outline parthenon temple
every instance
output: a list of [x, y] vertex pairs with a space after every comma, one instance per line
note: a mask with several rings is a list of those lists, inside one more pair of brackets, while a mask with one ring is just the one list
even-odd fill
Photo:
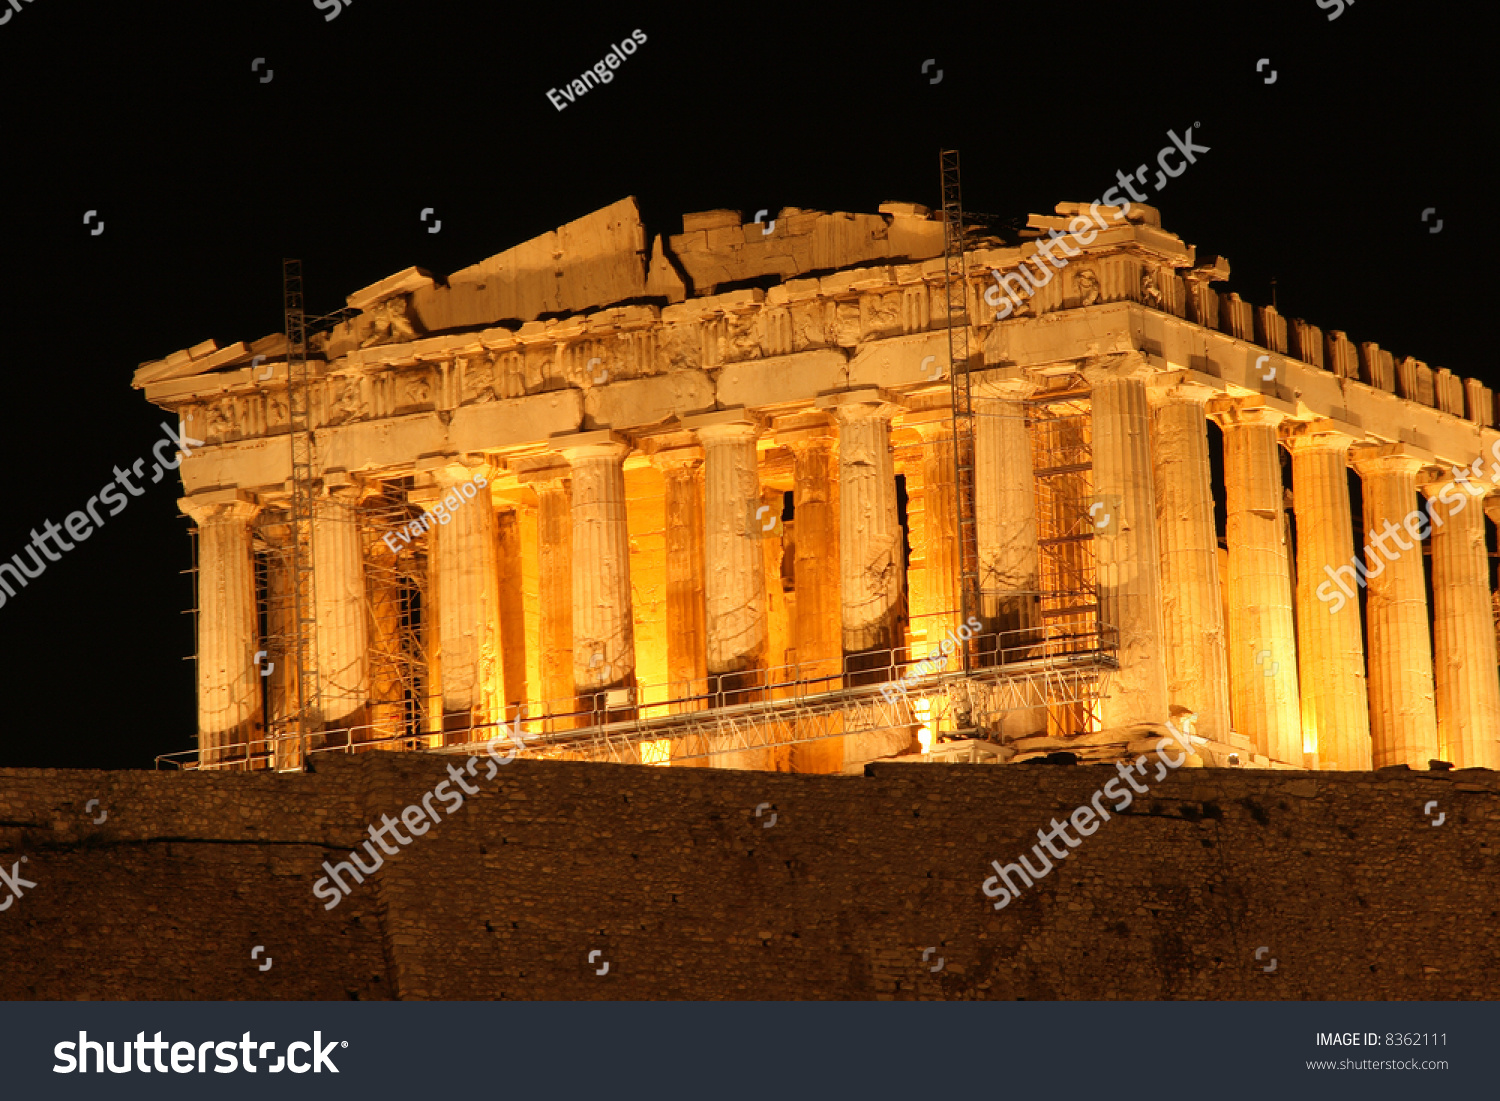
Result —
[[1230, 268], [1165, 230], [1155, 207], [1066, 203], [1004, 232], [899, 201], [866, 215], [784, 208], [769, 222], [724, 209], [683, 215], [681, 233], [650, 235], [630, 197], [444, 278], [413, 267], [348, 296], [346, 309], [319, 319], [303, 311], [300, 265], [284, 270], [285, 332], [221, 347], [211, 340], [138, 368], [134, 382], [190, 436], [179, 471], [195, 546], [198, 745], [186, 767], [300, 769], [321, 752], [510, 750], [543, 757], [826, 773], [857, 772], [874, 759], [1009, 764], [1066, 751], [1085, 761], [1131, 758], [1179, 728], [1195, 735], [1189, 765], [1278, 768], [1500, 767], [1500, 702], [1490, 521], [1500, 520], [1494, 394], [1482, 384], [1221, 292]]

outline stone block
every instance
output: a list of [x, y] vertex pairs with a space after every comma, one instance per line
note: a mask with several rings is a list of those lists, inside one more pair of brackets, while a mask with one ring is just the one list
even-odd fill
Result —
[[909, 385], [947, 380], [949, 372], [949, 351], [945, 331], [890, 338], [861, 345], [848, 362], [848, 386]]
[[1291, 353], [1303, 361], [1320, 368], [1324, 367], [1324, 343], [1322, 330], [1299, 319], [1293, 319]]
[[751, 408], [812, 399], [821, 393], [844, 389], [848, 384], [848, 361], [842, 353], [832, 350], [819, 350], [726, 365], [720, 372], [717, 382], [718, 403], [725, 406], [744, 405]]
[[1220, 310], [1221, 330], [1239, 339], [1250, 341], [1254, 341], [1254, 330], [1251, 304], [1242, 301], [1237, 293], [1220, 293]]
[[1493, 393], [1487, 386], [1477, 379], [1465, 379], [1463, 383], [1465, 392], [1467, 418], [1477, 424], [1484, 426], [1495, 426], [1495, 411]]
[[545, 439], [556, 433], [576, 430], [582, 422], [582, 391], [567, 388], [508, 400], [473, 404], [454, 411], [447, 433], [448, 446], [452, 451], [471, 452], [496, 449]]
[[708, 376], [701, 371], [675, 371], [663, 376], [615, 382], [589, 389], [583, 400], [584, 427], [608, 426], [621, 429], [654, 425], [674, 416], [681, 417], [712, 408], [715, 403], [715, 389]]
[[435, 413], [427, 412], [320, 429], [316, 433], [319, 464], [326, 468], [350, 471], [405, 465], [417, 456], [449, 450], [444, 423]]

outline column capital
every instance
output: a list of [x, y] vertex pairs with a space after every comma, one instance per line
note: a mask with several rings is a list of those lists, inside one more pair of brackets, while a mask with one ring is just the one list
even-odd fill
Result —
[[[763, 415], [750, 411], [744, 405], [680, 417], [682, 427], [696, 434], [700, 440], [705, 438], [705, 433], [722, 438], [741, 434], [740, 430], [748, 428], [758, 434], [767, 428], [766, 419]], [[732, 431], [719, 433], [711, 431], [722, 428]]]
[[1350, 455], [1351, 463], [1359, 474], [1363, 477], [1385, 474], [1415, 474], [1432, 465], [1431, 457], [1402, 443], [1362, 443], [1351, 448]]
[[1024, 401], [1040, 389], [1042, 384], [1016, 367], [1003, 367], [970, 373], [971, 392], [976, 399], [1008, 401]]
[[262, 507], [254, 495], [244, 490], [232, 488], [199, 493], [178, 500], [179, 510], [200, 525], [217, 522], [238, 521], [249, 522]]
[[1452, 492], [1461, 491], [1467, 495], [1464, 499], [1485, 498], [1487, 508], [1489, 496], [1495, 492], [1496, 486], [1491, 480], [1474, 476], [1469, 467], [1459, 467], [1446, 470], [1428, 467], [1418, 477], [1418, 490], [1429, 498], [1440, 498]]
[[326, 472], [322, 480], [322, 488], [318, 498], [335, 501], [350, 506], [358, 505], [364, 498], [374, 495], [378, 490], [357, 480], [346, 472]]
[[561, 453], [549, 451], [537, 454], [518, 457], [508, 462], [508, 469], [516, 478], [518, 483], [524, 485], [544, 485], [548, 483], [565, 482], [571, 477], [571, 470]]
[[1206, 414], [1223, 428], [1234, 426], [1267, 426], [1275, 428], [1295, 411], [1291, 404], [1263, 395], [1252, 395], [1243, 397], [1219, 397], [1211, 400], [1206, 407]]
[[1211, 400], [1225, 396], [1225, 387], [1194, 371], [1181, 370], [1160, 373], [1148, 378], [1148, 400], [1153, 407], [1168, 404], [1196, 404], [1202, 406]]
[[819, 411], [778, 419], [774, 433], [776, 445], [791, 448], [795, 453], [798, 449], [832, 446], [837, 440], [836, 422], [827, 413]]
[[700, 445], [693, 445], [669, 447], [651, 453], [650, 458], [651, 463], [668, 476], [676, 474], [689, 473], [700, 470], [704, 461], [704, 450]]
[[1134, 379], [1146, 380], [1160, 373], [1160, 369], [1152, 366], [1141, 353], [1132, 351], [1123, 354], [1102, 356], [1089, 360], [1080, 366], [1079, 373], [1090, 386], [1115, 380]]
[[611, 429], [598, 429], [581, 432], [556, 434], [549, 439], [549, 446], [564, 456], [571, 465], [581, 460], [604, 458], [623, 460], [631, 449], [631, 444], [623, 435]]
[[482, 476], [488, 481], [493, 481], [499, 472], [499, 467], [486, 457], [456, 454], [427, 456], [417, 460], [414, 466], [415, 472], [429, 474], [444, 488], [474, 480], [478, 476]]
[[683, 427], [694, 433], [699, 442], [705, 445], [725, 441], [754, 441], [768, 426], [764, 416], [751, 412], [742, 406], [679, 418]]
[[1344, 453], [1361, 438], [1351, 426], [1326, 418], [1319, 418], [1311, 420], [1296, 420], [1288, 418], [1279, 425], [1280, 442], [1292, 453], [1307, 451]]
[[866, 387], [857, 389], [821, 395], [816, 400], [817, 407], [833, 414], [842, 423], [851, 420], [861, 420], [876, 417], [890, 419], [903, 412], [904, 406], [897, 394], [880, 387]]
[[916, 430], [925, 442], [940, 438], [945, 428], [951, 433], [954, 425], [953, 411], [951, 406], [945, 406], [904, 413], [902, 419], [902, 427]]

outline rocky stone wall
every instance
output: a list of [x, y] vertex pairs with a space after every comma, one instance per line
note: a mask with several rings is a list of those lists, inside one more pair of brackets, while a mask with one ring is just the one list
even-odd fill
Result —
[[[1500, 777], [1490, 771], [1338, 773], [1196, 770], [1167, 775], [1106, 823], [1001, 911], [981, 891], [993, 861], [1016, 862], [1053, 818], [1065, 820], [1116, 773], [1106, 766], [873, 766], [863, 778], [519, 760], [463, 779], [479, 791], [448, 814], [457, 785], [444, 770], [464, 758], [376, 753], [320, 760], [316, 775], [0, 770], [0, 869], [33, 882], [0, 913], [0, 999], [183, 999], [979, 998], [1478, 999], [1499, 993]], [[439, 824], [409, 842], [331, 911], [312, 892], [324, 861], [340, 861], [386, 813], [394, 820], [447, 779], [449, 802], [429, 800]]]

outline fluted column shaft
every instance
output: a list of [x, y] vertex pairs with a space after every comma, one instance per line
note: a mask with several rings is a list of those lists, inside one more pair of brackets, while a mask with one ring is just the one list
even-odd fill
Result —
[[527, 679], [528, 638], [525, 612], [524, 571], [520, 515], [512, 504], [496, 511], [498, 584], [501, 640], [501, 659], [505, 709], [502, 717], [508, 720], [520, 714], [529, 698]]
[[1372, 761], [1364, 648], [1358, 603], [1351, 592], [1346, 597], [1331, 579], [1331, 571], [1347, 566], [1354, 553], [1352, 519], [1347, 480], [1348, 450], [1353, 438], [1339, 433], [1321, 430], [1315, 425], [1283, 425], [1284, 438], [1293, 456], [1294, 503], [1297, 528], [1297, 597], [1299, 666], [1304, 740], [1313, 746], [1320, 770], [1369, 770]]
[[1136, 723], [1164, 723], [1169, 716], [1162, 642], [1160, 562], [1155, 522], [1156, 507], [1150, 443], [1150, 416], [1144, 363], [1128, 359], [1122, 364], [1086, 368], [1084, 374], [1092, 388], [1093, 462], [1095, 496], [1107, 504], [1094, 519], [1102, 622], [1118, 630], [1120, 670], [1102, 707], [1105, 729]]
[[846, 653], [893, 649], [900, 644], [899, 625], [904, 593], [904, 540], [898, 517], [894, 462], [890, 440], [890, 422], [900, 407], [879, 401], [854, 401], [834, 407], [839, 427], [839, 454], [840, 560], [843, 646]]
[[[963, 621], [961, 583], [961, 564], [957, 509], [957, 491], [953, 422], [950, 414], [947, 419], [911, 424], [922, 435], [922, 481], [925, 498], [924, 519], [926, 580], [930, 614], [922, 625], [925, 629], [927, 654], [937, 654], [942, 640], [950, 636], [958, 640], [957, 629]], [[947, 668], [961, 668], [961, 656], [956, 651]]]
[[[433, 470], [442, 497], [426, 505], [434, 520], [429, 528], [437, 582], [437, 613], [444, 730], [459, 731], [503, 720], [503, 678], [500, 653], [498, 533], [490, 486], [496, 471], [484, 463], [467, 464], [454, 462]], [[492, 728], [479, 731], [477, 737], [493, 737]]]
[[522, 473], [521, 480], [531, 485], [537, 500], [539, 647], [540, 696], [547, 713], [572, 710], [575, 694], [573, 666], [573, 523], [570, 481], [565, 468], [555, 467], [534, 473]]
[[209, 766], [247, 755], [247, 746], [262, 730], [261, 675], [254, 661], [258, 643], [250, 523], [258, 509], [252, 497], [231, 489], [180, 499], [179, 506], [198, 524], [198, 581], [197, 652], [199, 764]]
[[1289, 548], [1277, 432], [1282, 413], [1248, 402], [1224, 399], [1210, 405], [1223, 429], [1228, 551], [1229, 655], [1233, 715], [1238, 732], [1250, 738], [1258, 752], [1280, 762], [1301, 767], [1304, 761]]
[[[703, 455], [699, 448], [683, 448], [657, 454], [654, 460], [663, 473], [665, 483], [667, 656], [671, 698], [701, 696], [706, 690], [707, 664], [707, 634], [705, 608], [705, 536]], [[682, 704], [673, 710], [699, 710], [702, 703]]]
[[1168, 703], [1197, 714], [1194, 730], [1203, 737], [1227, 744], [1231, 726], [1227, 632], [1224, 620], [1205, 404], [1213, 392], [1206, 387], [1183, 383], [1152, 392], [1155, 466], [1156, 515], [1161, 567], [1163, 643]]
[[[816, 691], [832, 691], [842, 686], [842, 621], [840, 580], [838, 459], [832, 425], [827, 422], [778, 434], [778, 441], [790, 447], [794, 456], [794, 569], [795, 619], [793, 637], [800, 679], [814, 681]], [[844, 740], [835, 736], [791, 746], [791, 763], [794, 772], [838, 773], [844, 764]]]
[[[976, 383], [973, 403], [975, 528], [978, 575], [981, 663], [1027, 660], [1036, 654], [1034, 643], [1041, 638], [1039, 540], [1032, 443], [1024, 400], [1037, 390], [1036, 384], [1024, 378]], [[1002, 737], [1014, 738], [1048, 733], [1046, 707], [1003, 711], [995, 718]]]
[[[275, 666], [266, 678], [268, 714], [266, 718], [266, 728], [275, 733], [295, 732], [292, 726], [298, 710], [297, 680], [300, 674], [296, 664], [296, 634], [298, 630], [292, 588], [296, 581], [290, 543], [293, 533], [290, 523], [262, 530], [272, 549], [266, 573], [266, 647]], [[273, 769], [284, 771], [300, 768], [302, 764], [302, 746], [298, 738], [282, 736], [270, 746]]]
[[[975, 482], [975, 527], [980, 593], [980, 616], [986, 633], [999, 632], [999, 647], [1026, 656], [1017, 646], [1029, 639], [1040, 624], [1038, 537], [1031, 439], [1027, 429], [1026, 408], [1020, 401], [978, 396], [974, 400]], [[1026, 383], [988, 389], [1020, 399], [1033, 392], [1036, 386]]]
[[1437, 728], [1443, 758], [1459, 767], [1500, 768], [1500, 679], [1497, 675], [1497, 645], [1490, 594], [1488, 557], [1481, 485], [1467, 486], [1448, 480], [1423, 486], [1431, 518], [1435, 696]]
[[630, 447], [612, 433], [600, 431], [575, 435], [554, 444], [568, 458], [572, 473], [573, 563], [573, 677], [580, 694], [633, 684], [635, 663], [629, 556], [629, 541], [623, 463]]
[[1416, 476], [1422, 461], [1400, 453], [1399, 444], [1357, 450], [1354, 466], [1362, 478], [1366, 545], [1362, 558], [1368, 587], [1367, 607], [1370, 713], [1373, 764], [1376, 768], [1399, 764], [1422, 770], [1439, 755], [1425, 575], [1421, 545], [1403, 527], [1417, 505]]
[[704, 450], [704, 594], [707, 630], [707, 668], [710, 675], [733, 673], [763, 668], [766, 660], [767, 614], [761, 525], [768, 517], [773, 529], [780, 513], [757, 512], [762, 506], [758, 475], [757, 428], [754, 422], [738, 413], [733, 420], [696, 426], [697, 436]]
[[316, 667], [322, 724], [326, 727], [346, 729], [368, 722], [367, 707], [370, 698], [369, 627], [363, 551], [358, 521], [359, 491], [353, 487], [331, 487], [315, 501], [311, 526], [316, 607]]

